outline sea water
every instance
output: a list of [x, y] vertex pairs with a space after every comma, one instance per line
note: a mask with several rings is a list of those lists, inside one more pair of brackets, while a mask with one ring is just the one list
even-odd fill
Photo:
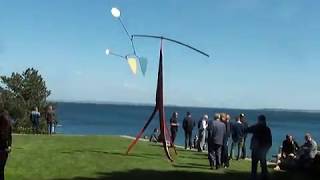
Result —
[[[99, 135], [124, 135], [135, 136], [141, 129], [152, 112], [154, 107], [145, 105], [127, 105], [105, 104], [83, 103], [57, 103], [57, 107], [56, 111], [60, 126], [57, 130], [59, 133], [70, 134]], [[182, 125], [182, 121], [187, 111], [191, 112], [193, 118], [197, 123], [204, 114], [208, 114], [211, 119], [216, 112], [225, 112], [231, 115], [231, 121], [234, 121], [234, 117], [239, 115], [240, 113], [244, 113], [249, 124], [250, 125], [254, 124], [258, 115], [263, 114], [267, 117], [267, 121], [268, 125], [271, 129], [273, 137], [273, 145], [269, 153], [269, 158], [272, 155], [277, 153], [282, 142], [285, 138], [285, 134], [292, 134], [299, 144], [300, 145], [304, 143], [304, 134], [307, 132], [311, 133], [316, 141], [320, 143], [320, 112], [313, 112], [286, 110], [256, 110], [212, 108], [180, 107], [169, 106], [165, 108], [167, 124], [169, 124], [169, 120], [172, 112], [177, 111], [179, 114], [178, 122]], [[154, 128], [159, 128], [159, 117], [155, 115], [155, 117], [144, 134], [150, 136]], [[176, 144], [180, 145], [184, 145], [184, 133], [182, 127], [179, 127]], [[248, 148], [250, 143], [250, 136], [246, 143]], [[194, 130], [193, 135], [197, 134], [197, 125]], [[248, 151], [247, 155], [251, 155]]]

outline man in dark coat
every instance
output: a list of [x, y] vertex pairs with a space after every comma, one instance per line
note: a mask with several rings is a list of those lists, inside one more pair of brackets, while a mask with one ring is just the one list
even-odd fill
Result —
[[191, 113], [189, 112], [187, 112], [187, 116], [184, 118], [183, 123], [183, 127], [185, 134], [185, 148], [186, 150], [188, 146], [191, 150], [192, 148], [192, 132], [195, 125], [195, 123], [192, 119], [191, 117]]
[[233, 149], [236, 145], [238, 150], [238, 151], [236, 159], [237, 161], [240, 157], [240, 156], [243, 144], [244, 138], [244, 132], [245, 130], [243, 125], [240, 120], [240, 117], [237, 117], [236, 120], [236, 122], [232, 123], [231, 128], [232, 137], [232, 141], [230, 153], [230, 158], [233, 159]]
[[220, 118], [221, 122], [223, 122], [225, 126], [226, 130], [226, 132], [223, 139], [223, 143], [221, 155], [221, 162], [224, 166], [226, 168], [230, 167], [229, 166], [228, 148], [229, 144], [229, 139], [231, 135], [231, 128], [230, 119], [230, 115], [225, 113], [222, 113]]
[[258, 116], [257, 124], [254, 125], [249, 127], [245, 132], [254, 134], [252, 136], [250, 148], [252, 152], [252, 156], [251, 154], [252, 159], [251, 180], [256, 180], [257, 178], [257, 165], [260, 160], [262, 180], [263, 179], [267, 179], [268, 178], [268, 174], [266, 156], [268, 151], [272, 145], [272, 136], [270, 128], [267, 126], [266, 122], [266, 118], [263, 114]]
[[286, 158], [291, 154], [296, 155], [297, 151], [298, 151], [299, 147], [298, 143], [293, 139], [293, 136], [288, 134], [287, 136], [286, 134], [286, 139], [284, 140], [282, 144], [281, 155], [282, 158]]
[[[247, 133], [244, 134], [244, 135], [242, 147], [242, 153], [241, 158], [244, 159], [246, 158], [246, 143]], [[242, 113], [239, 115], [240, 119], [240, 120], [244, 127], [244, 129], [247, 129], [249, 126], [247, 121], [245, 117], [245, 115], [246, 114]]]
[[0, 114], [0, 180], [4, 180], [5, 179], [4, 172], [7, 160], [10, 152], [11, 152], [12, 138], [12, 129], [10, 121], [9, 113], [6, 111], [5, 111]]
[[221, 154], [224, 138], [226, 133], [226, 129], [225, 124], [220, 121], [220, 116], [221, 115], [217, 114], [214, 116], [214, 120], [211, 120], [208, 125], [208, 157], [211, 169], [213, 169], [214, 166], [217, 168], [215, 169], [219, 169], [221, 165]]
[[178, 112], [173, 112], [172, 117], [170, 119], [170, 123], [171, 137], [171, 141], [172, 145], [174, 145], [176, 137], [178, 130], [179, 125], [178, 120]]

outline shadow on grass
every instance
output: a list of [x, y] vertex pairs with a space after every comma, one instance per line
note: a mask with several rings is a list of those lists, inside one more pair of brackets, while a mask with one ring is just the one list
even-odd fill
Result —
[[172, 164], [173, 167], [177, 168], [192, 169], [197, 169], [201, 170], [210, 169], [209, 163], [208, 165], [203, 164], [191, 163], [184, 163], [182, 164]]
[[124, 171], [120, 171], [104, 173], [98, 173], [97, 177], [89, 178], [91, 177], [76, 177], [69, 179], [52, 179], [55, 180], [112, 180], [127, 180], [125, 179], [136, 180], [146, 179], [153, 180], [173, 179], [178, 180], [182, 179], [185, 180], [193, 180], [197, 179], [202, 180], [211, 180], [213, 179], [218, 180], [216, 179], [230, 180], [234, 179], [241, 180], [247, 180], [249, 176], [249, 174], [248, 173], [228, 171], [223, 174], [219, 173], [214, 173], [213, 169], [212, 172], [201, 172], [179, 171], [162, 171], [152, 170], [132, 169], [134, 170]]
[[[230, 170], [226, 170], [222, 169], [218, 170], [213, 170], [201, 172], [197, 171], [185, 171], [181, 170], [163, 171], [154, 170], [136, 169], [132, 169], [134, 170], [123, 171], [105, 172], [101, 172], [97, 173], [96, 177], [80, 177], [66, 178], [62, 178], [50, 179], [53, 180], [127, 180], [125, 179], [134, 180], [139, 180], [143, 179], [154, 180], [172, 179], [179, 180], [214, 180], [246, 180], [250, 179], [250, 172], [245, 172]], [[293, 173], [293, 174], [281, 172], [275, 172], [269, 175], [269, 179], [272, 180], [319, 180], [319, 176], [311, 176], [307, 174], [303, 173]]]
[[126, 153], [114, 152], [105, 151], [97, 150], [85, 150], [81, 149], [83, 150], [78, 150], [64, 151], [60, 153], [67, 154], [84, 153], [96, 153], [108, 155], [120, 156], [124, 157], [122, 156], [134, 157], [152, 159], [157, 159], [162, 155], [158, 154], [147, 154], [149, 153], [140, 154], [130, 153], [128, 156]]
[[178, 154], [178, 157], [182, 159], [189, 159], [190, 158], [199, 160], [203, 160], [207, 161], [208, 160], [207, 156], [187, 156]]

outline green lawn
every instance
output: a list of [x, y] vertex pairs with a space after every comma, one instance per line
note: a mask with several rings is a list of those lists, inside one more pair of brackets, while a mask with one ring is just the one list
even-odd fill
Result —
[[[222, 179], [226, 180], [231, 179], [248, 179], [249, 175], [250, 165], [250, 161], [232, 161], [230, 169], [210, 170], [209, 168], [206, 154], [181, 150], [178, 150], [178, 155], [175, 162], [171, 163], [166, 159], [162, 149], [159, 145], [146, 142], [139, 142], [135, 147], [129, 156], [124, 154], [128, 145], [132, 141], [124, 138], [109, 136], [64, 136], [60, 135], [54, 136], [34, 135], [15, 135], [13, 138], [13, 150], [10, 155], [6, 169], [6, 174], [7, 180], [82, 180], [127, 179], [148, 179], [152, 180], [169, 178], [178, 180], [199, 179]], [[290, 177], [287, 173], [277, 174], [271, 173], [272, 179], [300, 179], [301, 176], [293, 175]]]

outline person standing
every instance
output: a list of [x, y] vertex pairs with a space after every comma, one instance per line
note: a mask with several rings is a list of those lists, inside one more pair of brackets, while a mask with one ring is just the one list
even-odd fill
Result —
[[[241, 152], [242, 152], [241, 158], [244, 159], [246, 158], [246, 143], [247, 133], [245, 133], [243, 139], [243, 143]], [[246, 114], [242, 113], [239, 115], [240, 119], [240, 120], [244, 127], [244, 129], [246, 129], [250, 126], [249, 125], [246, 119], [245, 120], [245, 115]]]
[[229, 166], [228, 148], [229, 139], [231, 134], [230, 115], [226, 113], [222, 113], [220, 117], [221, 122], [223, 122], [225, 126], [226, 132], [223, 139], [223, 143], [221, 157], [222, 164], [223, 164], [225, 168], [228, 168]]
[[210, 167], [212, 170], [215, 166], [216, 169], [219, 169], [221, 165], [221, 152], [223, 144], [223, 141], [226, 133], [226, 129], [224, 123], [223, 123], [219, 120], [220, 118], [220, 114], [215, 114], [214, 117], [214, 119], [209, 122], [208, 125], [208, 156]]
[[173, 112], [173, 113], [170, 119], [170, 123], [171, 137], [171, 142], [173, 146], [174, 144], [178, 130], [178, 125], [179, 127], [178, 120], [178, 112]]
[[195, 123], [192, 119], [191, 117], [191, 113], [189, 112], [187, 112], [186, 116], [183, 121], [183, 127], [185, 134], [185, 148], [186, 150], [189, 146], [189, 148], [192, 149], [192, 132], [195, 125]]
[[240, 120], [240, 117], [237, 117], [236, 120], [236, 122], [232, 123], [231, 127], [232, 141], [230, 152], [230, 159], [233, 159], [233, 149], [236, 145], [238, 150], [238, 151], [237, 155], [236, 160], [239, 160], [242, 149], [244, 138], [244, 132], [245, 130], [243, 125]]
[[9, 118], [9, 114], [6, 112], [2, 112], [0, 115], [0, 180], [4, 180], [5, 178], [4, 173], [5, 167], [8, 157], [9, 154], [11, 150], [12, 138], [12, 131], [11, 124]]
[[52, 133], [52, 131], [54, 127], [53, 124], [54, 126], [53, 122], [54, 124], [54, 118], [55, 114], [51, 105], [49, 105], [47, 109], [46, 116], [47, 125], [48, 133], [50, 136]]
[[266, 157], [267, 153], [271, 147], [272, 145], [272, 136], [270, 128], [267, 126], [266, 121], [266, 117], [263, 115], [259, 115], [257, 119], [257, 124], [254, 125], [249, 127], [246, 131], [248, 133], [252, 133], [251, 146], [250, 144], [252, 162], [251, 169], [251, 178], [252, 180], [256, 180], [257, 178], [257, 168], [258, 162], [260, 162], [262, 179], [266, 179], [268, 178], [268, 174]]
[[208, 124], [208, 116], [206, 113], [200, 120], [198, 123], [198, 135], [199, 139], [197, 145], [198, 143], [198, 151], [201, 152], [205, 149], [205, 143], [206, 135], [206, 131]]
[[35, 107], [33, 111], [32, 111], [30, 115], [30, 119], [32, 123], [32, 129], [34, 134], [38, 134], [39, 132], [40, 116], [40, 112], [39, 112], [37, 107]]

